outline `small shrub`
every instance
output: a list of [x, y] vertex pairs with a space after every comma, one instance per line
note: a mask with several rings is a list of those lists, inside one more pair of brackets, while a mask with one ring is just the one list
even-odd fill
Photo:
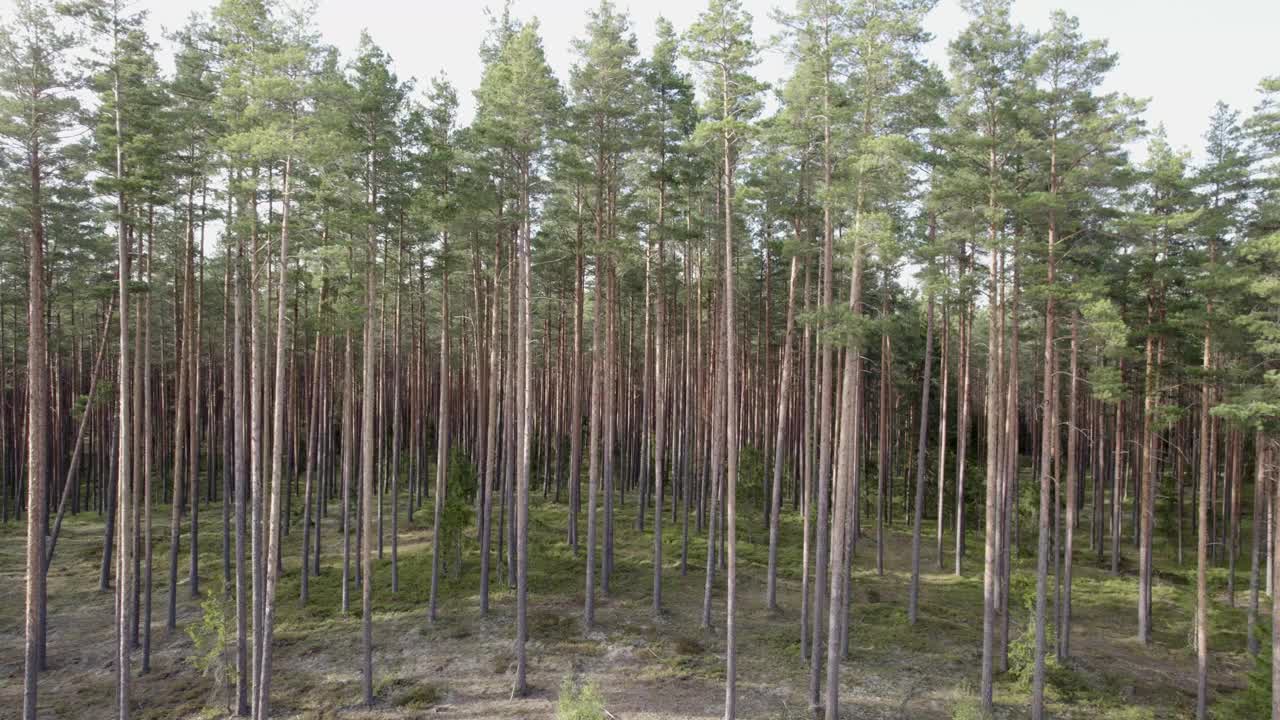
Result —
[[448, 552], [442, 552], [441, 556], [447, 573], [455, 579], [460, 575], [463, 537], [473, 518], [473, 506], [477, 485], [477, 472], [468, 455], [456, 446], [450, 452], [445, 499], [441, 514], [440, 543], [442, 551], [451, 550], [454, 556], [451, 563]]
[[234, 658], [232, 637], [234, 632], [233, 603], [221, 587], [207, 591], [202, 602], [200, 621], [186, 626], [186, 632], [193, 642], [193, 651], [187, 661], [205, 677], [212, 677], [214, 684], [213, 692], [215, 697], [221, 689], [226, 691], [226, 709], [231, 708], [231, 690], [236, 681], [237, 675]]
[[1273, 659], [1270, 638], [1271, 634], [1269, 626], [1259, 622], [1257, 630], [1258, 636], [1261, 640], [1258, 655], [1252, 668], [1246, 676], [1246, 685], [1244, 689], [1231, 695], [1220, 704], [1212, 716], [1224, 718], [1268, 717], [1272, 706], [1272, 673]]
[[417, 684], [398, 694], [393, 699], [393, 704], [399, 707], [405, 707], [415, 709], [424, 709], [438, 704], [443, 694], [437, 686], [430, 684]]
[[686, 637], [678, 637], [673, 644], [674, 651], [681, 655], [701, 655], [705, 650], [702, 644], [694, 639]]
[[[1010, 643], [1008, 651], [1009, 661], [1009, 673], [1021, 688], [1030, 688], [1034, 678], [1035, 650], [1036, 643], [1035, 610], [1036, 596], [1034, 590], [1023, 595], [1027, 620], [1023, 632]], [[1056, 645], [1056, 630], [1046, 617], [1045, 640], [1045, 665], [1046, 685], [1051, 676], [1055, 674], [1058, 667], [1056, 655], [1052, 650]]]
[[588, 683], [580, 687], [576, 686], [571, 678], [565, 678], [561, 685], [555, 718], [559, 720], [605, 720], [606, 716], [604, 701], [595, 683]]
[[765, 499], [765, 474], [766, 470], [761, 452], [753, 446], [748, 445], [742, 448], [739, 455], [737, 490], [738, 506], [753, 509], [763, 507]]
[[379, 680], [375, 686], [375, 695], [395, 707], [403, 707], [415, 709], [425, 709], [438, 704], [445, 694], [439, 686], [429, 683], [419, 683], [408, 677], [387, 677]]

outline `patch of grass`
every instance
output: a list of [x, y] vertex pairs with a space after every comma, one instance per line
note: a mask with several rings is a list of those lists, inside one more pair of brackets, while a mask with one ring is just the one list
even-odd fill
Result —
[[950, 706], [950, 712], [952, 720], [987, 720], [991, 716], [983, 710], [980, 699], [971, 684], [966, 683], [956, 690], [955, 699]]
[[676, 638], [672, 645], [675, 652], [681, 655], [700, 655], [705, 652], [704, 646], [698, 640], [688, 637], [682, 636]]
[[510, 650], [501, 650], [493, 655], [490, 662], [491, 671], [495, 674], [505, 674], [516, 659], [514, 653]]
[[529, 622], [529, 629], [530, 637], [546, 643], [558, 643], [578, 640], [581, 635], [581, 627], [577, 618], [548, 611], [539, 611], [531, 615]]
[[606, 716], [605, 704], [597, 686], [593, 683], [587, 683], [577, 687], [571, 678], [565, 678], [561, 685], [555, 715], [556, 720], [605, 720]]
[[1272, 697], [1272, 678], [1273, 658], [1270, 643], [1265, 641], [1270, 635], [1269, 627], [1260, 622], [1258, 632], [1263, 641], [1260, 645], [1260, 652], [1247, 676], [1245, 689], [1232, 694], [1215, 712], [1214, 717], [1264, 717], [1270, 712]]
[[421, 683], [407, 677], [398, 677], [383, 680], [379, 682], [376, 691], [377, 696], [393, 706], [415, 709], [425, 709], [440, 703], [444, 696], [444, 691], [440, 686], [430, 683]]
[[722, 657], [704, 653], [698, 654], [679, 654], [662, 657], [658, 662], [649, 664], [643, 674], [648, 680], [663, 681], [674, 679], [693, 680], [693, 679], [711, 682], [720, 682], [724, 680], [724, 661]]

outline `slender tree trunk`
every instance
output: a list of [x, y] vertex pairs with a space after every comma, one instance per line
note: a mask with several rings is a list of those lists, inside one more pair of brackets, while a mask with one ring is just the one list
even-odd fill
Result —
[[[724, 410], [727, 379], [724, 366], [725, 353], [722, 333], [716, 333], [717, 324], [711, 320], [711, 342], [716, 346], [713, 376], [709, 458], [708, 462], [710, 486], [707, 490], [709, 503], [707, 524], [706, 567], [701, 624], [702, 629], [711, 631], [711, 599], [717, 563], [717, 531], [719, 519], [725, 436]], [[715, 305], [713, 301], [710, 315], [715, 316]]]
[[[493, 494], [500, 474], [498, 466], [498, 434], [499, 430], [498, 399], [502, 372], [499, 349], [501, 344], [499, 307], [500, 241], [495, 247], [493, 289], [490, 305], [490, 328], [486, 434], [486, 452], [485, 471], [481, 488], [482, 509], [480, 543], [480, 615], [484, 617], [488, 613], [491, 554]], [[579, 361], [575, 355], [575, 369]]]
[[[999, 304], [999, 279], [997, 259], [998, 233], [994, 218], [996, 207], [994, 183], [989, 192], [988, 208], [992, 215], [988, 228], [988, 239], [991, 250], [989, 288], [988, 331], [989, 345], [987, 365], [986, 398], [986, 432], [987, 454], [986, 460], [983, 635], [981, 669], [981, 703], [985, 712], [990, 713], [993, 707], [993, 686], [997, 559], [997, 522], [1000, 438], [1002, 423], [1002, 394], [999, 387], [1002, 376], [999, 365], [1000, 326], [996, 309]], [[988, 171], [994, 175], [996, 162], [994, 146], [990, 149]], [[957, 552], [957, 569], [960, 560]]]
[[775, 440], [773, 476], [770, 501], [768, 574], [767, 578], [766, 603], [769, 610], [776, 610], [777, 562], [781, 505], [781, 492], [785, 447], [789, 390], [792, 368], [792, 349], [794, 327], [796, 282], [798, 273], [798, 257], [793, 255], [790, 265], [786, 324], [777, 397], [777, 423]]
[[939, 395], [937, 496], [936, 569], [941, 572], [944, 566], [945, 481], [946, 473], [947, 427], [949, 368], [949, 327], [948, 307], [944, 299], [942, 314], [941, 351], [940, 366], [941, 381]]
[[[878, 483], [876, 503], [876, 574], [882, 577], [884, 573], [884, 557], [886, 516], [891, 514], [889, 491], [891, 464], [889, 405], [891, 392], [890, 377], [892, 358], [892, 346], [887, 323], [890, 307], [890, 280], [887, 269], [882, 277], [880, 318], [885, 324], [881, 336], [878, 408], [879, 413], [878, 432]], [[858, 378], [852, 378], [856, 383]]]
[[355, 457], [356, 453], [354, 423], [355, 405], [354, 382], [354, 353], [351, 330], [348, 329], [345, 336], [344, 360], [342, 441], [341, 528], [343, 539], [343, 562], [341, 600], [341, 610], [344, 615], [350, 611], [351, 563], [350, 500], [352, 488]]
[[[568, 529], [569, 541], [575, 555], [579, 545], [578, 520], [581, 502], [582, 408], [582, 340], [584, 307], [582, 233], [582, 226], [580, 221], [577, 225], [575, 260], [575, 277], [574, 294], [575, 300], [573, 338], [570, 416], [568, 426], [570, 430], [569, 486], [570, 501]], [[580, 209], [582, 203], [580, 193], [577, 201]], [[597, 351], [593, 345], [593, 354]]]
[[920, 553], [922, 514], [925, 499], [926, 463], [926, 449], [928, 437], [928, 417], [932, 362], [935, 299], [931, 293], [928, 301], [926, 327], [926, 335], [922, 376], [919, 427], [916, 466], [917, 473], [916, 480], [913, 526], [912, 553], [912, 576], [908, 602], [908, 619], [910, 624], [916, 624], [919, 598]]
[[249, 688], [251, 681], [251, 670], [248, 645], [248, 625], [249, 605], [247, 590], [245, 542], [246, 532], [246, 506], [248, 499], [249, 471], [249, 453], [246, 417], [247, 391], [244, 340], [244, 293], [245, 289], [244, 238], [238, 237], [234, 309], [234, 332], [232, 346], [234, 361], [234, 398], [235, 416], [241, 420], [235, 423], [235, 478], [236, 632], [236, 714], [243, 717], [249, 714]]
[[1078, 492], [1078, 450], [1079, 364], [1078, 360], [1079, 338], [1079, 311], [1073, 309], [1071, 319], [1070, 376], [1068, 407], [1067, 478], [1067, 493], [1062, 586], [1063, 590], [1060, 613], [1061, 622], [1058, 630], [1058, 659], [1062, 661], [1070, 657], [1070, 649], [1074, 532], [1077, 522]]
[[[259, 261], [259, 234], [257, 210], [257, 172], [256, 167], [253, 176], [254, 199], [251, 207], [250, 252], [250, 271], [248, 277], [249, 313], [250, 399], [249, 428], [250, 468], [249, 473], [251, 513], [250, 528], [250, 561], [252, 565], [252, 600], [253, 642], [251, 653], [253, 683], [260, 677], [263, 645], [263, 605], [265, 597], [263, 544], [264, 480], [266, 474], [263, 464], [265, 380], [265, 364], [262, 314], [258, 278], [265, 272]], [[175, 476], [175, 487], [179, 481]], [[256, 683], [254, 691], [256, 701]]]
[[973, 301], [968, 301], [961, 307], [961, 320], [960, 395], [957, 424], [956, 471], [956, 489], [955, 494], [956, 504], [954, 529], [955, 535], [954, 573], [958, 578], [962, 573], [962, 566], [965, 547], [965, 480], [967, 465], [967, 448], [969, 429], [971, 359], [972, 355]]
[[1250, 595], [1247, 619], [1247, 652], [1256, 658], [1260, 651], [1260, 644], [1258, 623], [1259, 603], [1259, 577], [1261, 560], [1264, 553], [1262, 546], [1266, 536], [1264, 532], [1263, 523], [1267, 516], [1266, 507], [1269, 499], [1265, 469], [1266, 465], [1266, 451], [1265, 436], [1260, 428], [1255, 434], [1255, 475], [1251, 550]]
[[[123, 188], [117, 191], [118, 288], [120, 311], [119, 383], [119, 438], [117, 482], [117, 501], [119, 561], [117, 576], [117, 616], [118, 640], [116, 660], [118, 720], [130, 718], [131, 646], [127, 625], [133, 613], [133, 562], [134, 538], [131, 483], [133, 464], [130, 424], [132, 420], [129, 339], [129, 283], [131, 268]], [[28, 475], [30, 482], [28, 505], [29, 530], [28, 545], [29, 579], [32, 555], [43, 561], [44, 527], [39, 524], [40, 538], [31, 537], [31, 528], [45, 518], [46, 450], [43, 437], [37, 442], [34, 437], [48, 434], [48, 393], [44, 355], [46, 351], [43, 312], [43, 220], [41, 212], [39, 144], [32, 151], [32, 230], [29, 362], [34, 364], [29, 377], [42, 379], [29, 382], [29, 414]], [[124, 170], [120, 71], [118, 66], [112, 69], [116, 146], [116, 181], [123, 182]], [[113, 60], [117, 55], [119, 44], [119, 8], [113, 5], [112, 28]], [[41, 622], [39, 666], [44, 666], [44, 629]], [[35, 716], [34, 681], [31, 686], [31, 718]], [[45, 589], [41, 579], [39, 597], [42, 617]], [[28, 644], [30, 640], [30, 602], [28, 608]]]
[[522, 396], [520, 419], [520, 465], [518, 471], [516, 507], [517, 525], [517, 579], [516, 668], [515, 692], [523, 696], [528, 690], [526, 679], [527, 671], [526, 641], [528, 634], [527, 612], [528, 606], [528, 526], [531, 449], [532, 367], [531, 277], [529, 201], [529, 171], [526, 162], [522, 179], [522, 223], [519, 252], [520, 272], [520, 385]]
[[[1196, 714], [1197, 720], [1205, 720], [1208, 716], [1208, 604], [1209, 600], [1207, 582], [1209, 539], [1210, 489], [1213, 479], [1210, 475], [1212, 465], [1210, 436], [1212, 392], [1208, 377], [1211, 372], [1213, 359], [1210, 326], [1206, 320], [1203, 343], [1203, 371], [1206, 377], [1201, 383], [1201, 396], [1199, 446], [1197, 569], [1195, 627], [1197, 655], [1197, 695]], [[1273, 718], [1280, 712], [1280, 695], [1273, 695]], [[1274, 603], [1273, 619], [1280, 620], [1280, 603]], [[1280, 647], [1280, 632], [1273, 633], [1273, 648]], [[1212, 302], [1208, 302], [1208, 314], [1212, 316]], [[1272, 562], [1272, 575], [1280, 565]], [[1274, 504], [1280, 508], [1280, 492]], [[1118, 494], [1112, 501], [1119, 505]], [[1279, 684], [1280, 675], [1273, 675]], [[1211, 246], [1210, 255], [1212, 264], [1213, 252]], [[1280, 662], [1274, 666], [1280, 669]]]
[[593, 302], [594, 311], [592, 349], [593, 367], [591, 375], [588, 462], [587, 531], [586, 583], [584, 613], [584, 627], [588, 632], [594, 627], [597, 523], [595, 518], [600, 475], [601, 409], [606, 360], [602, 346], [603, 338], [602, 329], [606, 321], [602, 290], [603, 260], [597, 255], [596, 262], [596, 280]]
[[[23, 720], [35, 720], [37, 716], [38, 674], [44, 663], [44, 627], [46, 592], [45, 554], [49, 420], [49, 399], [45, 295], [44, 238], [41, 192], [42, 172], [39, 139], [33, 139], [29, 154], [31, 199], [30, 212], [31, 230], [28, 249], [27, 428], [26, 467], [27, 489], [26, 586], [24, 626], [24, 679]], [[129, 469], [128, 436], [125, 423], [129, 417], [128, 386], [128, 299], [129, 257], [123, 226], [122, 207], [120, 211], [118, 288], [120, 305], [120, 449], [119, 470], [121, 479]], [[122, 720], [129, 715], [129, 647], [125, 624], [128, 616], [126, 603], [122, 602], [117, 619], [119, 638], [117, 653], [119, 710]], [[121, 574], [119, 588], [129, 587]], [[121, 162], [118, 150], [117, 173]], [[121, 555], [127, 553], [122, 542]]]
[[[666, 376], [667, 372], [665, 350], [665, 291], [662, 281], [662, 274], [664, 267], [665, 196], [660, 190], [658, 209], [658, 237], [656, 268], [654, 351], [654, 433], [653, 437], [654, 497], [654, 566], [652, 610], [656, 617], [662, 613], [663, 538], [664, 490], [664, 445], [666, 429]], [[644, 502], [642, 497], [637, 511], [639, 518], [643, 516]], [[647, 424], [641, 431], [647, 436], [648, 428]]]
[[401, 392], [401, 299], [403, 280], [403, 219], [402, 217], [397, 245], [396, 280], [394, 310], [393, 341], [393, 368], [392, 372], [393, 394], [391, 417], [392, 427], [392, 440], [390, 470], [391, 516], [391, 564], [392, 594], [399, 592], [399, 541], [400, 453], [402, 443]]
[[[290, 192], [292, 157], [286, 156], [282, 184], [283, 198], [279, 247], [280, 267], [278, 275], [273, 399], [274, 397], [270, 491], [266, 533], [267, 551], [262, 637], [262, 660], [255, 688], [256, 696], [254, 707], [255, 720], [267, 720], [269, 716], [273, 627], [276, 607], [275, 596], [280, 570], [281, 556], [280, 539], [282, 485], [286, 482], [284, 474], [285, 412], [287, 404], [286, 370], [288, 365], [286, 354], [288, 291]], [[192, 495], [193, 506], [198, 503], [198, 497]]]
[[[152, 497], [152, 464], [153, 450], [151, 388], [151, 339], [150, 334], [151, 296], [148, 292], [142, 300], [143, 328], [143, 389], [142, 393], [143, 435], [143, 455], [141, 459], [143, 476], [143, 549], [144, 559], [142, 584], [144, 589], [142, 617], [143, 633], [143, 652], [141, 674], [148, 674], [151, 668], [151, 637], [153, 586]], [[147, 252], [145, 258], [147, 282], [149, 287], [151, 282], [151, 257], [154, 241], [154, 233], [149, 230]]]
[[[1275, 558], [1280, 555], [1280, 532], [1276, 532], [1276, 523], [1280, 516], [1280, 483], [1276, 483], [1272, 488], [1270, 521], [1272, 536], [1271, 547], [1271, 563], [1270, 574], [1273, 579], [1272, 585], [1280, 584], [1280, 563], [1275, 563]], [[1272, 662], [1272, 720], [1280, 720], [1280, 663]], [[1272, 628], [1280, 628], [1280, 602], [1272, 602]], [[1272, 632], [1272, 658], [1280, 657], [1280, 632]], [[1205, 678], [1204, 650], [1202, 650], [1201, 678]], [[1203, 589], [1203, 579], [1198, 587]]]
[[[826, 620], [827, 582], [832, 453], [835, 442], [832, 404], [834, 400], [834, 353], [831, 341], [823, 336], [819, 341], [821, 345], [820, 369], [817, 488], [817, 514], [815, 532], [814, 604], [811, 615], [813, 624], [811, 644], [809, 698], [811, 709], [820, 707], [820, 685], [823, 643], [822, 624]], [[833, 278], [833, 222], [831, 202], [832, 186], [831, 131], [829, 89], [831, 81], [828, 65], [823, 85], [824, 127], [823, 156], [823, 240], [821, 278], [822, 297], [821, 306], [826, 313], [834, 309]]]
[[[829, 542], [828, 633], [824, 716], [833, 720], [839, 718], [840, 662], [845, 651], [842, 640], [847, 612], [846, 598], [850, 565], [846, 558], [850, 549], [847, 539], [850, 533], [856, 532], [850, 525], [850, 515], [856, 516], [860, 470], [860, 442], [863, 418], [862, 348], [855, 343], [845, 350], [841, 396], [837, 456], [832, 490], [833, 500]], [[863, 242], [856, 240], [850, 283], [849, 311], [855, 319], [861, 316], [860, 308], [863, 266]], [[860, 228], [860, 213], [855, 218], [855, 238]]]
[[[1043, 718], [1046, 638], [1047, 578], [1050, 544], [1050, 502], [1053, 490], [1053, 478], [1051, 474], [1051, 463], [1057, 447], [1057, 388], [1055, 342], [1055, 269], [1054, 258], [1056, 231], [1054, 213], [1050, 210], [1047, 274], [1048, 296], [1046, 303], [1044, 348], [1043, 353], [1043, 403], [1039, 472], [1040, 480], [1039, 525], [1037, 561], [1036, 636], [1031, 712], [1033, 720]], [[1008, 412], [1015, 412], [1011, 406]]]
[[[363, 701], [366, 706], [373, 705], [372, 626], [373, 579], [374, 561], [374, 514], [372, 505], [374, 501], [375, 445], [374, 429], [375, 411], [375, 371], [376, 352], [372, 319], [377, 300], [376, 274], [377, 248], [373, 227], [369, 226], [366, 253], [366, 316], [364, 325], [361, 436], [361, 505], [363, 546], [361, 550], [362, 578], [362, 677]], [[371, 209], [375, 206], [375, 192], [370, 187], [369, 202]], [[372, 166], [372, 155], [369, 162]]]
[[[190, 331], [191, 317], [190, 308], [193, 301], [192, 253], [193, 249], [193, 220], [189, 203], [186, 219], [186, 232], [182, 260], [184, 270], [180, 336], [176, 342], [176, 356], [175, 373], [176, 393], [173, 468], [173, 497], [171, 506], [168, 592], [166, 630], [171, 634], [176, 631], [176, 606], [182, 511], [185, 503], [184, 490], [187, 475], [183, 465], [188, 459], [186, 443], [190, 435], [187, 424], [190, 417], [188, 395], [191, 391], [190, 384], [189, 364], [186, 360], [192, 338]], [[199, 499], [193, 495], [190, 500], [194, 508]]]
[[[739, 445], [739, 410], [736, 363], [737, 356], [734, 284], [733, 217], [734, 171], [733, 149], [726, 129], [723, 142], [725, 194], [724, 252], [725, 332], [726, 352], [725, 361], [727, 381], [726, 390], [726, 523], [727, 527], [726, 626], [726, 669], [725, 720], [733, 720], [736, 716], [736, 601], [737, 592], [736, 497]], [[730, 118], [728, 91], [728, 79], [722, 67], [722, 82], [723, 118], [727, 123]]]
[[[318, 513], [312, 515], [313, 484], [321, 485], [322, 470], [317, 468], [320, 440], [321, 406], [324, 346], [321, 333], [317, 331], [315, 340], [311, 382], [312, 390], [309, 398], [307, 456], [304, 485], [304, 496], [302, 526], [303, 534], [300, 574], [300, 603], [305, 606], [309, 599], [309, 578], [311, 574], [311, 526], [313, 519], [317, 526], [322, 521]], [[317, 302], [317, 321], [323, 316], [325, 290], [326, 286], [322, 277], [319, 298]]]
[[[803, 407], [803, 423], [801, 443], [801, 496], [800, 500], [802, 516], [802, 575], [800, 625], [801, 658], [810, 662], [810, 595], [817, 592], [810, 589], [811, 524], [812, 520], [814, 458], [813, 437], [814, 405], [808, 393], [801, 393]], [[806, 323], [802, 336], [803, 350], [803, 388], [813, 387], [813, 345], [810, 324]], [[806, 262], [805, 273], [804, 300], [805, 315], [810, 312], [810, 268]]]
[[[448, 272], [446, 267], [443, 274], [441, 286], [441, 313], [439, 382], [440, 394], [438, 410], [437, 436], [436, 489], [433, 512], [432, 563], [429, 608], [429, 619], [433, 624], [438, 618], [438, 589], [441, 553], [441, 523], [447, 488], [449, 442], [449, 341]], [[444, 238], [442, 254], [447, 253], [447, 233]]]

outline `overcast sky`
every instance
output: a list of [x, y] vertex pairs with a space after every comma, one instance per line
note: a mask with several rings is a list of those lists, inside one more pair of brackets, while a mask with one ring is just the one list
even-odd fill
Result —
[[[1258, 79], [1280, 72], [1276, 30], [1280, 27], [1280, 0], [1017, 0], [1014, 7], [1015, 20], [1034, 30], [1046, 27], [1051, 10], [1061, 8], [1077, 16], [1086, 37], [1108, 39], [1121, 61], [1106, 83], [1107, 89], [1151, 99], [1146, 119], [1151, 127], [1163, 122], [1172, 143], [1197, 153], [1214, 103], [1220, 100], [1246, 112], [1255, 104]], [[477, 50], [487, 26], [483, 0], [320, 0], [316, 23], [325, 40], [349, 55], [364, 28], [392, 56], [399, 76], [424, 81], [443, 70], [458, 88], [463, 120], [469, 120], [474, 102], [471, 94], [482, 73]], [[587, 9], [595, 6], [595, 0], [515, 0], [514, 11], [519, 18], [538, 17], [550, 63], [563, 80], [574, 60], [570, 42], [582, 32]], [[644, 54], [652, 47], [654, 19], [662, 14], [683, 31], [705, 6], [705, 0], [618, 0], [619, 7], [628, 9]], [[779, 51], [768, 49], [768, 40], [778, 31], [769, 14], [779, 0], [743, 0], [755, 20], [756, 40], [766, 48], [757, 75], [772, 83], [786, 75], [786, 65]], [[925, 24], [934, 37], [926, 55], [945, 69], [947, 44], [967, 22], [959, 0], [942, 0]], [[154, 32], [181, 26], [192, 11], [205, 11], [213, 0], [136, 0], [134, 7], [148, 10]], [[487, 3], [498, 8], [501, 0]]]

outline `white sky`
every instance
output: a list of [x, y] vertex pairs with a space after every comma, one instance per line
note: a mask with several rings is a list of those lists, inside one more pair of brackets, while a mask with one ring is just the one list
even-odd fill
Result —
[[[1052, 10], [1059, 7], [1079, 17], [1083, 34], [1108, 39], [1121, 61], [1107, 82], [1106, 89], [1151, 99], [1146, 119], [1151, 127], [1164, 123], [1171, 143], [1197, 154], [1213, 105], [1218, 99], [1246, 112], [1256, 103], [1256, 85], [1263, 76], [1280, 73], [1276, 31], [1280, 26], [1280, 0], [1016, 0], [1014, 18], [1031, 29], [1045, 28]], [[355, 48], [362, 27], [391, 55], [401, 78], [415, 77], [424, 88], [428, 79], [444, 69], [459, 91], [463, 121], [470, 120], [473, 103], [471, 92], [481, 79], [478, 45], [487, 27], [483, 0], [320, 0], [316, 23], [325, 40], [348, 54]], [[564, 81], [574, 60], [569, 42], [582, 32], [587, 9], [596, 5], [595, 0], [515, 0], [513, 11], [520, 18], [538, 17], [549, 61]], [[681, 30], [688, 27], [705, 5], [704, 0], [616, 0], [619, 7], [628, 9], [644, 54], [652, 45], [654, 20], [661, 13]], [[935, 37], [926, 55], [945, 69], [947, 43], [968, 22], [958, 0], [942, 0], [925, 23]], [[208, 9], [214, 0], [135, 0], [134, 8], [149, 10], [154, 33], [181, 26], [192, 11]], [[757, 42], [764, 46], [777, 29], [768, 16], [780, 0], [743, 0], [754, 17]], [[786, 65], [779, 51], [766, 49], [757, 75], [768, 82], [785, 77]], [[489, 5], [499, 7], [502, 0], [490, 0]]]

